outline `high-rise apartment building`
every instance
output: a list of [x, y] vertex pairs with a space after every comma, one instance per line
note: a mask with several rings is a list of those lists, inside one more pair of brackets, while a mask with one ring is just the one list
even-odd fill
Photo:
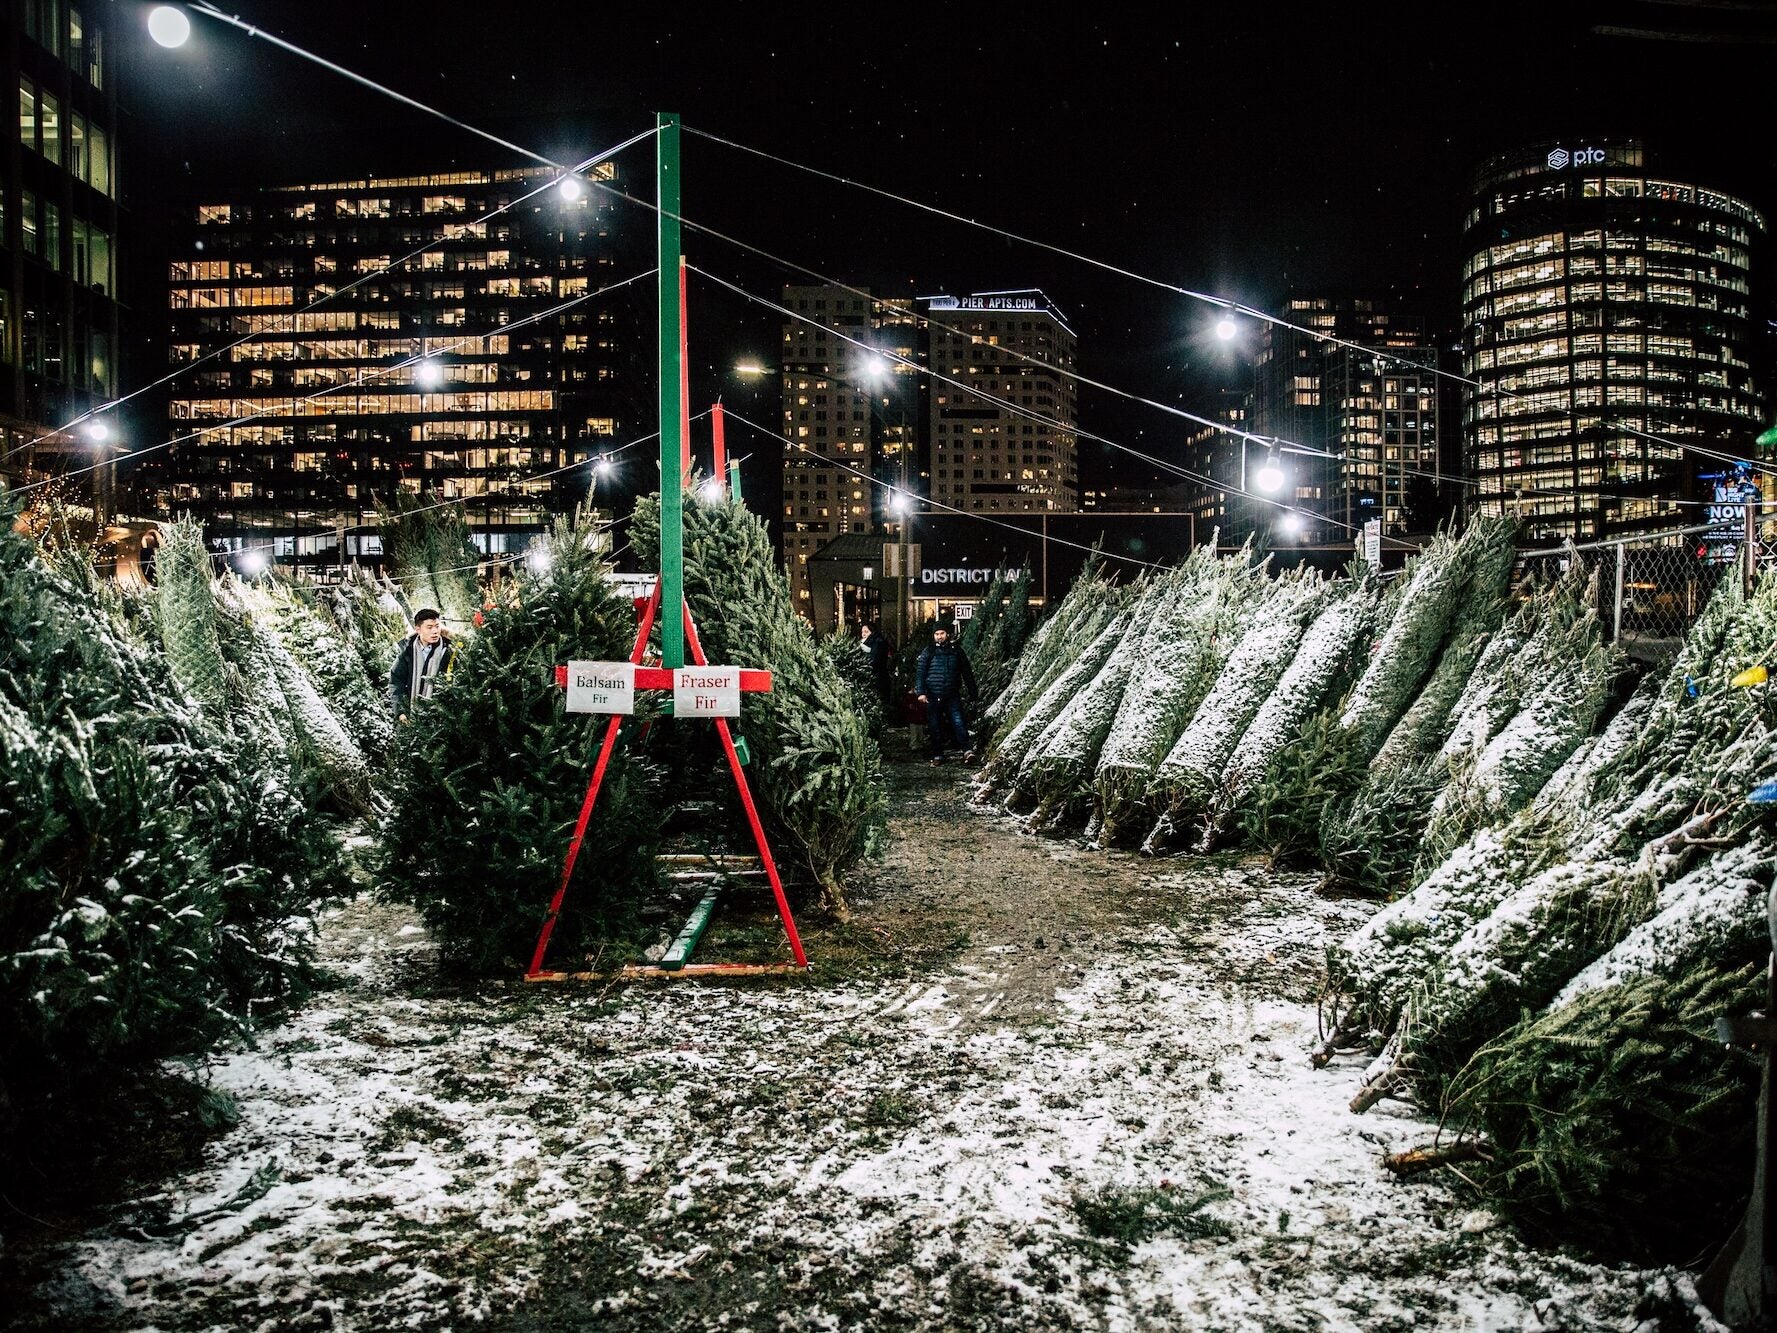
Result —
[[1184, 491], [1183, 508], [1193, 515], [1195, 528], [1203, 541], [1216, 532], [1222, 541], [1232, 538], [1235, 513], [1250, 527], [1251, 520], [1242, 508], [1239, 490], [1241, 438], [1219, 428], [1225, 426], [1246, 430], [1251, 398], [1250, 389], [1225, 387], [1217, 391], [1213, 404], [1207, 411], [1199, 409], [1197, 415], [1207, 416], [1215, 425], [1194, 425], [1186, 436], [1183, 460], [1185, 469], [1194, 475]]
[[[477, 546], [489, 553], [520, 550], [550, 517], [586, 496], [589, 460], [608, 447], [619, 425], [621, 317], [597, 292], [616, 278], [608, 195], [594, 188], [567, 199], [546, 168], [370, 179], [264, 190], [200, 207], [170, 276], [171, 360], [190, 369], [176, 380], [168, 430], [177, 443], [159, 472], [170, 509], [194, 512], [226, 546], [273, 543], [279, 557], [317, 565], [376, 555], [375, 508], [402, 490], [460, 498]], [[598, 181], [615, 179], [609, 162], [586, 173]]]
[[783, 293], [783, 307], [805, 317], [786, 320], [783, 331], [781, 385], [783, 408], [783, 556], [797, 606], [806, 612], [810, 609], [809, 557], [840, 535], [872, 531], [882, 506], [871, 480], [882, 467], [883, 412], [895, 411], [898, 447], [905, 445], [908, 416], [904, 394], [911, 392], [911, 371], [875, 350], [878, 325], [887, 316], [901, 330], [902, 307], [886, 305], [863, 293], [836, 286], [787, 286]]
[[[16, 482], [104, 458], [104, 447], [79, 432], [59, 432], [58, 427], [116, 395], [120, 321], [117, 276], [119, 220], [117, 153], [117, 76], [110, 4], [41, 0], [16, 0], [7, 6], [6, 53], [18, 101], [17, 133], [10, 139], [0, 200], [0, 475]], [[108, 466], [95, 474], [94, 501], [102, 512], [110, 507]]]
[[838, 536], [866, 532], [898, 537], [901, 518], [894, 496], [927, 497], [939, 508], [991, 513], [1073, 512], [1078, 510], [1076, 396], [1072, 379], [1075, 338], [1042, 292], [1028, 291], [898, 300], [833, 286], [786, 286], [782, 373], [784, 456], [783, 493], [784, 558], [797, 604], [807, 610], [811, 597], [807, 560]]
[[967, 512], [1003, 513], [1074, 512], [1079, 509], [1076, 366], [1076, 336], [1042, 291], [1028, 290], [922, 298], [926, 363], [931, 372], [927, 413], [930, 498], [938, 504]]
[[1467, 220], [1463, 295], [1466, 375], [1479, 383], [1465, 397], [1465, 443], [1481, 512], [1517, 514], [1536, 535], [1577, 537], [1674, 525], [1687, 516], [1674, 501], [1701, 498], [1696, 475], [1721, 465], [1686, 453], [1688, 442], [1747, 455], [1762, 420], [1752, 376], [1753, 331], [1749, 295], [1753, 251], [1766, 235], [1766, 219], [1740, 198], [1684, 180], [1649, 164], [1640, 141], [1545, 143], [1499, 155], [1478, 170]]
[[1437, 350], [1421, 318], [1392, 311], [1381, 300], [1292, 299], [1283, 314], [1295, 328], [1259, 323], [1247, 430], [1285, 443], [1275, 451], [1255, 442], [1229, 439], [1216, 479], [1235, 492], [1227, 501], [1229, 536], [1239, 540], [1254, 529], [1269, 530], [1282, 510], [1262, 499], [1253, 479], [1268, 460], [1282, 467], [1285, 483], [1271, 498], [1294, 506], [1302, 522], [1295, 535], [1305, 540], [1341, 540], [1370, 519], [1381, 519], [1385, 532], [1398, 533], [1430, 525], [1432, 504], [1414, 501], [1436, 493], [1441, 477]]

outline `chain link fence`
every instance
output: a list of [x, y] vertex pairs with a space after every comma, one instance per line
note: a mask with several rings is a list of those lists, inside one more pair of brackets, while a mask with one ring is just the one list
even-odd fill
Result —
[[1594, 603], [1608, 636], [1633, 657], [1658, 663], [1673, 658], [1692, 622], [1724, 579], [1747, 579], [1777, 564], [1777, 536], [1768, 521], [1755, 518], [1750, 527], [1755, 536], [1748, 552], [1747, 523], [1699, 525], [1664, 533], [1585, 544], [1520, 551], [1518, 578], [1550, 579], [1571, 569], [1576, 561], [1588, 575]]

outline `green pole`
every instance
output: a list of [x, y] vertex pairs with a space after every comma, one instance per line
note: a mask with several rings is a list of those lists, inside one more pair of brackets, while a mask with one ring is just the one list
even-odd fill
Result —
[[679, 291], [681, 247], [680, 122], [678, 115], [660, 113], [657, 118], [657, 212], [659, 325], [660, 562], [662, 602], [659, 623], [664, 667], [680, 669], [686, 661], [683, 616], [684, 596], [682, 558], [682, 455], [680, 385], [680, 304]]

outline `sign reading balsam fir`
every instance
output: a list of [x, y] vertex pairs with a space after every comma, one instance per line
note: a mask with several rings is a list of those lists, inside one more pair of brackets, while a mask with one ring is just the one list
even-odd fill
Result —
[[674, 714], [675, 718], [700, 717], [738, 717], [740, 713], [740, 668], [731, 666], [688, 666], [676, 670], [674, 677]]
[[571, 661], [568, 665], [568, 686], [566, 708], [568, 712], [629, 715], [634, 713], [635, 685], [635, 665], [626, 662], [590, 661]]

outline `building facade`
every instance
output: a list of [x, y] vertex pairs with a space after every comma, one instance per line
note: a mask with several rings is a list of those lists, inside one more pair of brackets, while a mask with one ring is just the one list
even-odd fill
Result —
[[1240, 540], [1253, 530], [1269, 531], [1285, 511], [1262, 500], [1253, 479], [1261, 463], [1276, 461], [1286, 482], [1273, 497], [1295, 507], [1299, 521], [1294, 537], [1316, 541], [1340, 540], [1371, 519], [1381, 519], [1385, 533], [1400, 534], [1430, 527], [1432, 506], [1421, 498], [1442, 485], [1441, 440], [1436, 347], [1423, 318], [1394, 311], [1381, 300], [1292, 298], [1283, 314], [1296, 328], [1260, 323], [1246, 429], [1286, 443], [1274, 453], [1255, 442], [1229, 439], [1216, 479], [1235, 491], [1227, 501], [1230, 536]]
[[1579, 537], [1681, 525], [1692, 514], [1675, 502], [1702, 496], [1697, 474], [1721, 467], [1680, 447], [1690, 442], [1747, 456], [1762, 422], [1752, 371], [1754, 333], [1749, 298], [1754, 252], [1766, 236], [1766, 220], [1746, 201], [1654, 168], [1639, 141], [1540, 144], [1494, 157], [1477, 171], [1467, 220], [1463, 295], [1465, 374], [1476, 382], [1464, 395], [1465, 446], [1480, 511], [1518, 515], [1534, 535]]
[[[170, 356], [180, 374], [169, 409], [170, 455], [155, 469], [167, 509], [193, 512], [225, 548], [271, 544], [278, 558], [316, 566], [378, 556], [375, 509], [403, 491], [460, 500], [478, 549], [491, 553], [521, 550], [550, 518], [586, 497], [591, 460], [612, 445], [623, 400], [620, 305], [597, 296], [616, 277], [608, 195], [595, 189], [565, 198], [547, 168], [362, 180], [271, 189], [201, 206], [169, 274]], [[597, 181], [616, 178], [609, 162], [585, 173]]]
[[1025, 290], [923, 298], [918, 304], [923, 320], [925, 359], [929, 370], [927, 430], [930, 500], [957, 510], [988, 513], [1069, 513], [1079, 510], [1076, 365], [1078, 340], [1054, 305], [1040, 290]]
[[[9, 142], [0, 197], [0, 474], [13, 484], [105, 459], [107, 446], [61, 426], [116, 396], [121, 314], [117, 283], [120, 222], [117, 150], [117, 79], [112, 5], [61, 0], [9, 0], [5, 50], [18, 100], [17, 131]], [[90, 493], [102, 521], [111, 510], [111, 468], [106, 465], [66, 495], [72, 501]]]
[[1061, 513], [1078, 511], [1076, 412], [1074, 336], [1043, 293], [1032, 291], [890, 300], [838, 286], [789, 286], [782, 293], [787, 316], [783, 330], [783, 554], [797, 606], [821, 625], [833, 609], [815, 605], [808, 561], [831, 542], [861, 532], [882, 537], [884, 577], [899, 578], [895, 565], [904, 521], [924, 508], [995, 514]]
[[783, 556], [797, 608], [813, 617], [808, 561], [817, 551], [841, 536], [878, 531], [886, 509], [876, 480], [899, 475], [914, 459], [916, 372], [910, 363], [912, 326], [905, 303], [879, 301], [864, 291], [835, 286], [786, 286], [782, 305], [800, 317], [787, 318], [783, 330], [781, 383], [783, 440]]

